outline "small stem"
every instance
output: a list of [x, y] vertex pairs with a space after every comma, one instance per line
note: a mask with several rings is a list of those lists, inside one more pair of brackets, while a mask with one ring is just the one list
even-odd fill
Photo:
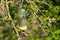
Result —
[[18, 33], [14, 23], [9, 12], [9, 8], [8, 5], [7, 0], [6, 1], [6, 6], [8, 14], [8, 16], [11, 21], [11, 23], [18, 37], [20, 38], [19, 33]]

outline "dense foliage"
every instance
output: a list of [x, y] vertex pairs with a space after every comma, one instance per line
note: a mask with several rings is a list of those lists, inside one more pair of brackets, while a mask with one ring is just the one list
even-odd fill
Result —
[[[0, 0], [0, 40], [60, 40], [60, 0]], [[22, 25], [18, 25], [21, 23], [21, 19], [23, 20], [22, 24], [23, 23]], [[20, 26], [23, 26], [24, 24], [24, 27], [20, 28]], [[24, 17], [20, 19], [20, 17], [22, 17], [23, 15]]]

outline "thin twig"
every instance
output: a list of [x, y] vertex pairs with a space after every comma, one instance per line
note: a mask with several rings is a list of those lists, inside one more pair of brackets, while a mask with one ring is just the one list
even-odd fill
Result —
[[8, 13], [9, 18], [11, 21], [11, 23], [16, 32], [17, 35], [20, 39], [19, 33], [18, 33], [14, 23], [11, 17], [9, 12], [9, 8], [8, 5], [7, 0], [6, 1], [6, 6]]

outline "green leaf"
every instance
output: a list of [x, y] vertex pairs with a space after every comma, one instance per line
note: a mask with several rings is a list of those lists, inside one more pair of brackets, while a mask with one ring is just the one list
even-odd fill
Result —
[[38, 6], [37, 8], [36, 4], [33, 4], [32, 2], [31, 7], [34, 11], [34, 12], [38, 13]]

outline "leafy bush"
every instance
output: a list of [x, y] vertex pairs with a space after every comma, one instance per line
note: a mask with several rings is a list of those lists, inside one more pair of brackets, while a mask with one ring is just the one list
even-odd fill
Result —
[[[6, 0], [4, 1], [1, 0], [0, 3], [1, 1], [0, 5], [1, 3], [0, 8], [0, 31], [1, 29], [0, 33], [1, 37], [0, 35], [0, 40], [26, 40], [24, 39], [29, 40], [60, 40], [60, 3], [59, 5], [60, 1], [60, 0], [19, 0], [21, 1], [17, 0], [7, 0], [7, 3]], [[26, 11], [24, 12], [22, 11], [21, 13], [21, 9], [24, 9]], [[23, 17], [21, 19], [21, 15], [22, 13]], [[20, 26], [25, 26], [21, 28]], [[20, 17], [19, 15], [20, 13]], [[26, 19], [26, 23], [25, 21]]]

